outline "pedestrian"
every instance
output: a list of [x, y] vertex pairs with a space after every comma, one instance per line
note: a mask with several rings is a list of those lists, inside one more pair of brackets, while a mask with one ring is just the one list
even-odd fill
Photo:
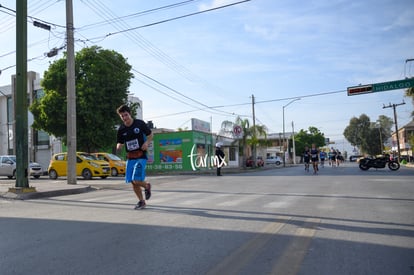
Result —
[[337, 148], [336, 153], [336, 165], [338, 168], [341, 161], [342, 163], [342, 157], [341, 153]]
[[310, 151], [308, 146], [305, 146], [304, 152], [303, 153], [303, 157], [305, 165], [305, 171], [308, 172], [309, 172], [310, 156]]
[[310, 151], [311, 159], [313, 167], [314, 174], [317, 174], [318, 170], [319, 152], [319, 150], [314, 143], [313, 145], [312, 143]]
[[320, 153], [320, 160], [321, 166], [323, 169], [324, 165], [324, 162], [326, 157], [326, 153], [325, 152], [321, 150]]
[[221, 150], [222, 144], [220, 142], [218, 143], [216, 143], [216, 150], [215, 152], [217, 164], [217, 176], [222, 176], [221, 171], [221, 167], [223, 166], [225, 155], [222, 149]]
[[332, 147], [331, 146], [330, 157], [330, 165], [331, 163], [332, 167], [336, 167], [337, 163], [337, 154], [336, 150]]
[[[123, 122], [120, 126], [117, 132], [117, 150], [120, 150], [124, 145], [127, 153], [125, 180], [127, 184], [132, 183], [133, 190], [139, 200], [134, 209], [142, 209], [146, 207], [146, 200], [150, 199], [151, 195], [151, 184], [145, 181], [146, 172], [145, 174], [147, 159], [147, 153], [148, 147], [153, 138], [153, 134], [151, 130], [143, 120], [135, 119], [131, 116], [131, 112], [129, 106], [124, 104], [117, 109], [117, 112]], [[145, 199], [144, 199], [141, 188], [145, 188]]]

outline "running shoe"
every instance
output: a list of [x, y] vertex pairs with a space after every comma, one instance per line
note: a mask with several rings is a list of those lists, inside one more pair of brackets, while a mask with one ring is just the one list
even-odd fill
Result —
[[148, 183], [148, 187], [149, 188], [145, 189], [145, 199], [148, 200], [150, 199], [151, 195], [151, 185], [152, 184]]
[[146, 205], [145, 201], [139, 201], [135, 207], [134, 209], [137, 210], [143, 209], [147, 206]]

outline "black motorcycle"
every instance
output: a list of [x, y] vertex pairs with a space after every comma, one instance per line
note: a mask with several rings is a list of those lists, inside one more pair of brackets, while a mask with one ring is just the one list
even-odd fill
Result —
[[389, 156], [384, 157], [371, 158], [369, 157], [361, 159], [360, 158], [359, 164], [359, 168], [364, 171], [369, 169], [370, 168], [385, 168], [388, 164], [388, 168], [393, 171], [397, 171], [400, 167], [400, 165], [398, 161], [390, 160]]

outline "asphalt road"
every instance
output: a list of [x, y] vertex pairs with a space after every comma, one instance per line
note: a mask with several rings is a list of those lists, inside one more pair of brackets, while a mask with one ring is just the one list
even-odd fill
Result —
[[354, 163], [341, 166], [321, 168], [318, 175], [305, 172], [302, 166], [263, 170], [250, 173], [226, 174], [222, 177], [207, 175], [155, 176], [149, 178], [153, 185], [153, 194], [145, 210], [132, 210], [136, 200], [129, 186], [124, 184], [121, 178], [89, 181], [99, 190], [80, 194], [31, 200], [0, 200], [0, 274], [313, 274], [414, 274], [414, 170], [403, 167], [395, 173], [387, 169], [360, 171]]

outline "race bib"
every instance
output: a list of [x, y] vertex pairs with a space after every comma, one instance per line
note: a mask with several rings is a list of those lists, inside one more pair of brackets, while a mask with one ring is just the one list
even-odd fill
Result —
[[138, 139], [134, 139], [134, 140], [127, 141], [126, 143], [127, 151], [133, 151], [139, 149], [140, 147]]

